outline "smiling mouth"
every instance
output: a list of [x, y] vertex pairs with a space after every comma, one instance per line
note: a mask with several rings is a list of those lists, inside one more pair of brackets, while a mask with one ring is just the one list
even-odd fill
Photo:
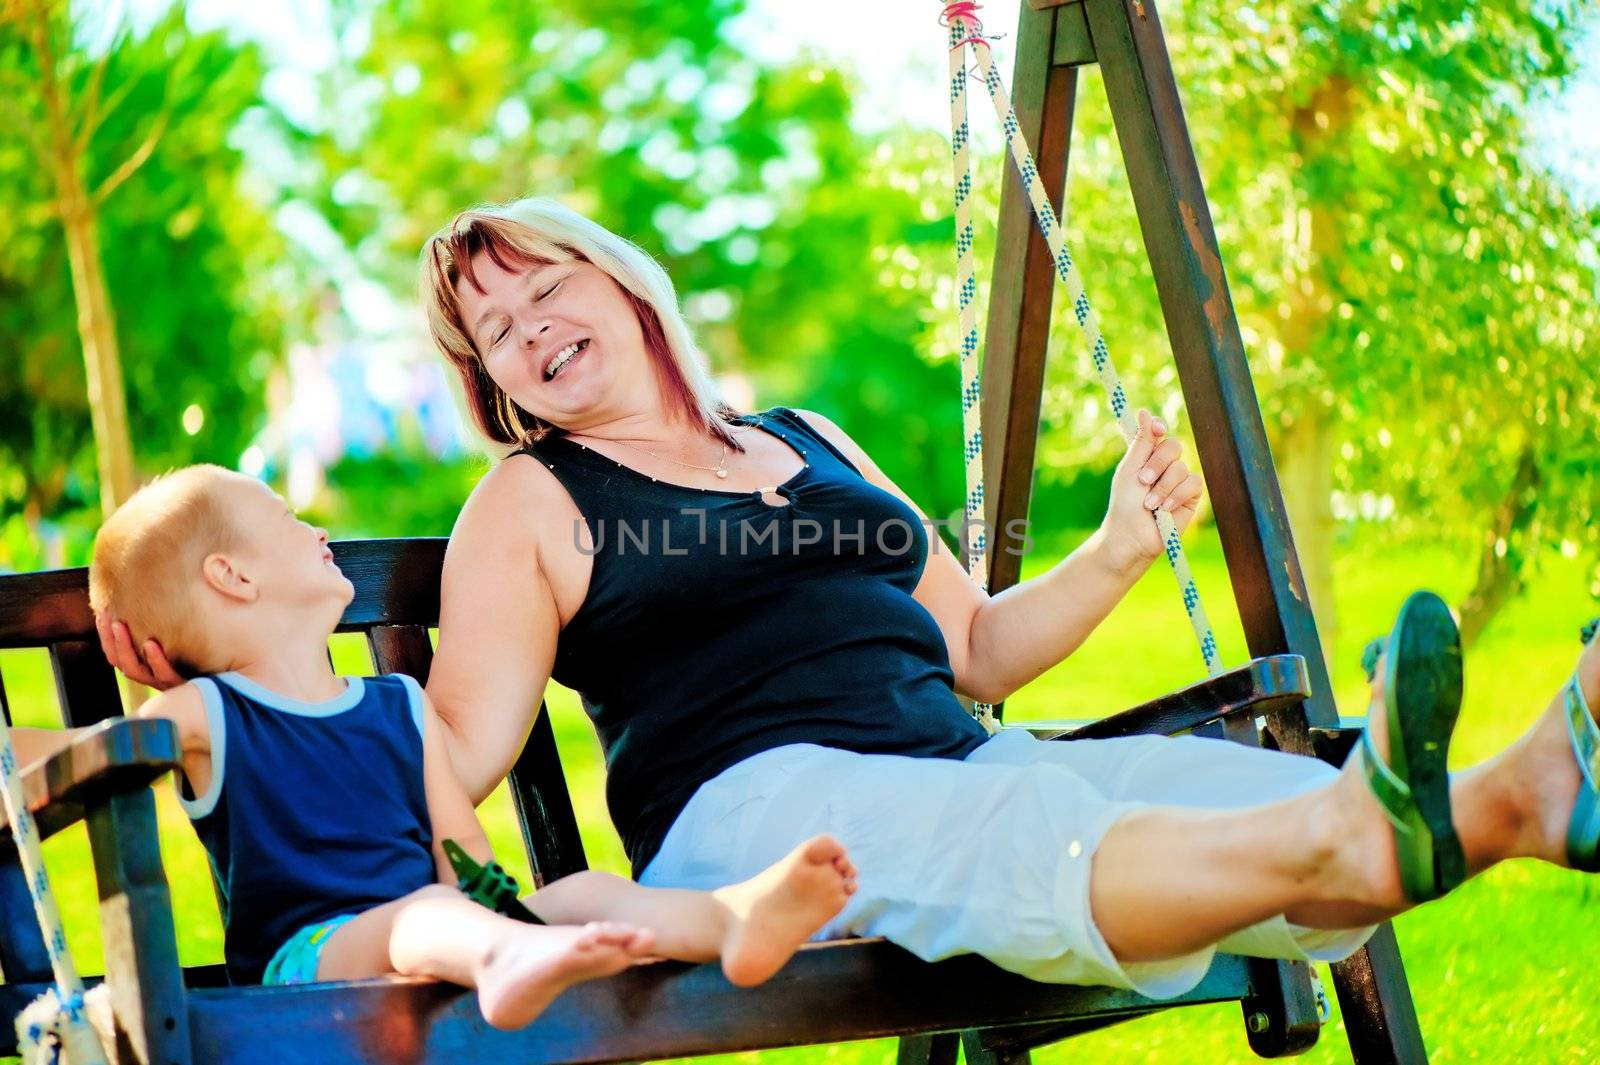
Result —
[[543, 375], [545, 381], [550, 381], [591, 344], [589, 338], [584, 338], [569, 345], [555, 354], [546, 366]]

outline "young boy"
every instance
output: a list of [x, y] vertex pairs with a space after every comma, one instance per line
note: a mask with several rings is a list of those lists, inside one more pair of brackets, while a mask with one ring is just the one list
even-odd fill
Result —
[[142, 489], [108, 520], [99, 534], [90, 571], [91, 606], [127, 622], [136, 639], [157, 638], [191, 681], [155, 697], [141, 712], [175, 722], [181, 745], [180, 799], [210, 855], [222, 893], [227, 967], [234, 982], [291, 983], [398, 973], [436, 978], [476, 988], [484, 1019], [502, 1029], [527, 1024], [564, 988], [654, 956], [700, 962], [720, 957], [729, 981], [746, 986], [769, 978], [805, 940], [839, 911], [854, 888], [854, 871], [838, 842], [815, 837], [754, 879], [709, 893], [650, 889], [599, 871], [576, 874], [541, 888], [526, 904], [549, 927], [523, 924], [493, 912], [459, 892], [441, 843], [451, 838], [482, 863], [492, 856], [473, 807], [453, 773], [434, 712], [418, 683], [406, 676], [340, 678], [330, 667], [326, 645], [354, 591], [328, 549], [326, 533], [303, 522], [262, 482], [209, 465], [170, 473]]

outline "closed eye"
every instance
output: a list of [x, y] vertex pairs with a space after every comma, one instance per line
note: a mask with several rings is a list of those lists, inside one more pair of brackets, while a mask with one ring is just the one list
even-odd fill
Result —
[[561, 285], [566, 278], [563, 277], [536, 295], [536, 302], [545, 299], [555, 292]]

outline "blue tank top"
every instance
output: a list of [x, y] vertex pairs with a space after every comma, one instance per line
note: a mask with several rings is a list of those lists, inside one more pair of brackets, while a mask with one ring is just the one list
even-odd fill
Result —
[[759, 493], [700, 489], [652, 479], [560, 434], [523, 449], [552, 469], [588, 524], [594, 566], [585, 600], [560, 633], [552, 676], [581, 695], [606, 754], [609, 810], [638, 876], [654, 856], [672, 823], [700, 785], [739, 761], [780, 745], [809, 743], [867, 753], [963, 758], [988, 737], [955, 697], [948, 649], [933, 617], [912, 595], [925, 566], [929, 535], [913, 508], [865, 479], [851, 462], [793, 411], [782, 407], [738, 419], [781, 438], [805, 460], [802, 470], [776, 489], [789, 505], [772, 506]]
[[273, 693], [236, 673], [194, 680], [202, 693], [210, 732], [212, 777], [203, 796], [179, 795], [210, 858], [219, 891], [225, 933], [224, 954], [230, 980], [237, 984], [257, 984], [277, 948], [302, 927], [392, 901], [437, 880], [424, 786], [421, 693], [414, 679], [401, 675], [347, 679], [347, 692], [325, 703], [302, 703]]

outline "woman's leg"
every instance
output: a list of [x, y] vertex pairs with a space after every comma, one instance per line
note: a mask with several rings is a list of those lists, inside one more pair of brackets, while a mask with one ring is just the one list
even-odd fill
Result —
[[[1133, 812], [1112, 825], [1095, 857], [1090, 896], [1095, 922], [1121, 961], [1149, 960], [1220, 938], [1278, 912], [1311, 927], [1336, 927], [1385, 919], [1410, 908], [1401, 892], [1390, 827], [1355, 764], [1348, 765], [1333, 784], [1281, 802], [1242, 811], [1188, 811], [1159, 808]], [[1510, 857], [1533, 857], [1565, 865], [1565, 830], [1581, 777], [1567, 737], [1562, 698], [1556, 697], [1525, 735], [1499, 756], [1452, 779], [1453, 817], [1473, 875]], [[1580, 679], [1590, 708], [1600, 705], [1600, 643], [1590, 643], [1579, 662]], [[1374, 742], [1381, 756], [1388, 752], [1382, 713], [1373, 719]], [[1152, 876], [1151, 855], [1161, 855], [1162, 875]]]

